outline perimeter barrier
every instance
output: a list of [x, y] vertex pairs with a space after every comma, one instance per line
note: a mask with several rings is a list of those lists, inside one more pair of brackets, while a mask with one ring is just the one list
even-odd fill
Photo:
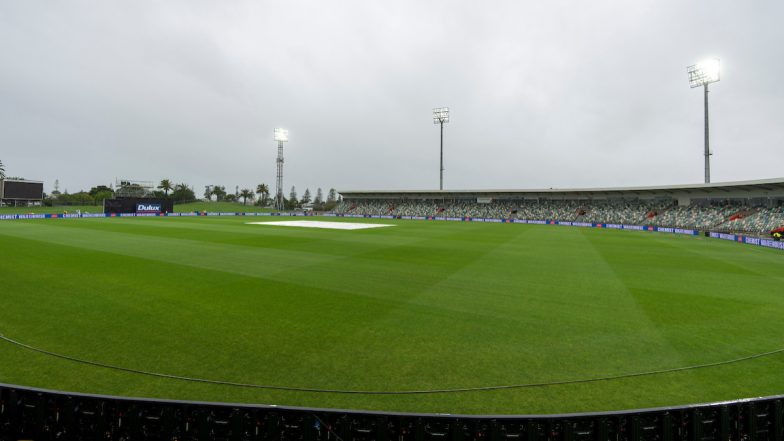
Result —
[[489, 441], [506, 440], [531, 441], [781, 441], [784, 436], [784, 396], [687, 406], [613, 412], [531, 416], [456, 415], [370, 412], [288, 407], [144, 399], [62, 392], [4, 384], [0, 384], [0, 440], [216, 440], [387, 441], [464, 440]]
[[[509, 219], [499, 218], [445, 217], [433, 216], [399, 216], [323, 213], [319, 214], [294, 212], [288, 213], [254, 212], [249, 213], [237, 212], [184, 212], [180, 213], [76, 213], [50, 214], [0, 214], [0, 220], [43, 219], [138, 217], [185, 217], [208, 216], [246, 216], [250, 217], [263, 216], [316, 216], [377, 219], [391, 219], [445, 221], [531, 224], [554, 225], [591, 228], [631, 230], [695, 236], [700, 234], [700, 230], [657, 226], [602, 223], [575, 222], [569, 221]], [[733, 241], [740, 243], [784, 250], [784, 241], [777, 241], [749, 235], [733, 234], [706, 231], [704, 235], [714, 238]]]

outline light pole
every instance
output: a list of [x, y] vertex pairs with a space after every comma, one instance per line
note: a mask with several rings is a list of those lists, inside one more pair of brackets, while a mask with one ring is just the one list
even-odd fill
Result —
[[720, 80], [720, 60], [717, 58], [711, 58], [691, 66], [687, 66], [690, 87], [694, 88], [702, 86], [704, 89], [704, 129], [705, 183], [710, 183], [710, 156], [712, 155], [709, 144], [709, 109], [708, 102], [709, 84]]
[[277, 165], [275, 208], [280, 211], [284, 211], [283, 184], [283, 166], [284, 162], [283, 153], [283, 143], [288, 141], [288, 130], [279, 128], [274, 128], [274, 140], [277, 141], [278, 147], [278, 153], [276, 161]]
[[440, 181], [439, 190], [443, 190], [443, 173], [444, 169], [443, 162], [443, 128], [445, 123], [449, 123], [449, 110], [446, 106], [441, 108], [433, 108], [433, 120], [434, 124], [440, 125]]

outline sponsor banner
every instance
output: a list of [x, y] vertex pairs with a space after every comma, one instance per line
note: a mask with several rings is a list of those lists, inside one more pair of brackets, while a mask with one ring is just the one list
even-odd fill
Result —
[[546, 225], [548, 222], [546, 220], [528, 220], [525, 222], [529, 224], [533, 224]]
[[648, 228], [644, 226], [634, 225], [629, 225], [623, 224], [622, 227], [622, 229], [629, 230], [646, 231], [649, 229]]
[[412, 216], [411, 219], [416, 220], [427, 220], [427, 218], [423, 216]]
[[81, 217], [84, 218], [101, 218], [110, 217], [106, 214], [102, 213], [90, 213], [86, 214], [82, 214]]
[[161, 212], [161, 203], [136, 203], [136, 213], [157, 213]]
[[581, 227], [595, 227], [595, 224], [591, 223], [581, 222], [574, 222], [573, 221], [572, 226]]
[[136, 216], [139, 217], [155, 217], [159, 216], [159, 213], [153, 213], [144, 212], [140, 213], [136, 213]]
[[463, 221], [463, 218], [457, 217], [445, 217], [447, 218], [442, 218], [448, 221]]
[[179, 216], [186, 217], [191, 217], [198, 216], [201, 214], [197, 212], [188, 212], [186, 213], [178, 213]]
[[655, 231], [659, 232], [670, 233], [674, 233], [675, 231], [675, 229], [674, 228], [666, 227], [655, 227]]
[[605, 224], [605, 228], [610, 229], [623, 229], [624, 226], [621, 224]]
[[9, 215], [0, 215], [0, 220], [13, 220], [17, 219], [17, 216], [19, 215], [13, 214]]
[[329, 217], [335, 217], [340, 215], [333, 213], [332, 213], [326, 213], [322, 216]]
[[737, 241], [739, 237], [733, 234], [722, 233], [710, 232], [710, 237], [724, 240]]
[[[776, 241], [771, 239], [756, 239], [759, 241], [758, 245], [765, 247], [772, 248], [781, 249], [779, 250], [784, 250], [784, 242], [780, 241]], [[746, 238], [746, 240], [752, 239], [754, 238]]]
[[45, 219], [47, 215], [41, 214], [18, 214], [20, 215], [16, 215], [18, 220], [19, 219]]
[[677, 234], [691, 235], [695, 236], [699, 234], [699, 231], [695, 230], [685, 229], [675, 228], [674, 233]]

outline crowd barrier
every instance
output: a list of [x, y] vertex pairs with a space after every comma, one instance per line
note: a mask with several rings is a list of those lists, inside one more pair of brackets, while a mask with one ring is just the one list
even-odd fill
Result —
[[[321, 214], [297, 212], [282, 213], [272, 212], [183, 212], [181, 213], [121, 213], [117, 214], [89, 213], [35, 214], [10, 214], [0, 215], [0, 220], [41, 219], [94, 218], [133, 217], [185, 217], [208, 216], [313, 216], [317, 215], [329, 217], [418, 220], [473, 222], [537, 224], [607, 229], [616, 229], [655, 232], [695, 236], [700, 234], [699, 230], [657, 226], [602, 223], [595, 223], [549, 220], [532, 220], [493, 218], [450, 217], [428, 216], [402, 216], [325, 213]], [[784, 250], [784, 242], [761, 238], [754, 236], [709, 232], [709, 237], [734, 241], [740, 243]]]
[[425, 414], [352, 411], [341, 410], [146, 399], [72, 393], [0, 384], [0, 440], [190, 440], [405, 441], [456, 440], [497, 441], [504, 440], [533, 441], [781, 441], [784, 436], [784, 396], [685, 406], [614, 412], [521, 416]]

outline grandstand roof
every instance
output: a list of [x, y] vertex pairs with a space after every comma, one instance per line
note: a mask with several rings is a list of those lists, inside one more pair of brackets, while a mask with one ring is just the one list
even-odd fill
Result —
[[658, 197], [721, 198], [780, 197], [784, 197], [784, 178], [702, 184], [691, 184], [637, 187], [577, 188], [517, 189], [465, 190], [360, 190], [338, 191], [345, 199], [446, 199], [476, 197], [505, 198], [584, 198], [631, 197], [654, 198]]

